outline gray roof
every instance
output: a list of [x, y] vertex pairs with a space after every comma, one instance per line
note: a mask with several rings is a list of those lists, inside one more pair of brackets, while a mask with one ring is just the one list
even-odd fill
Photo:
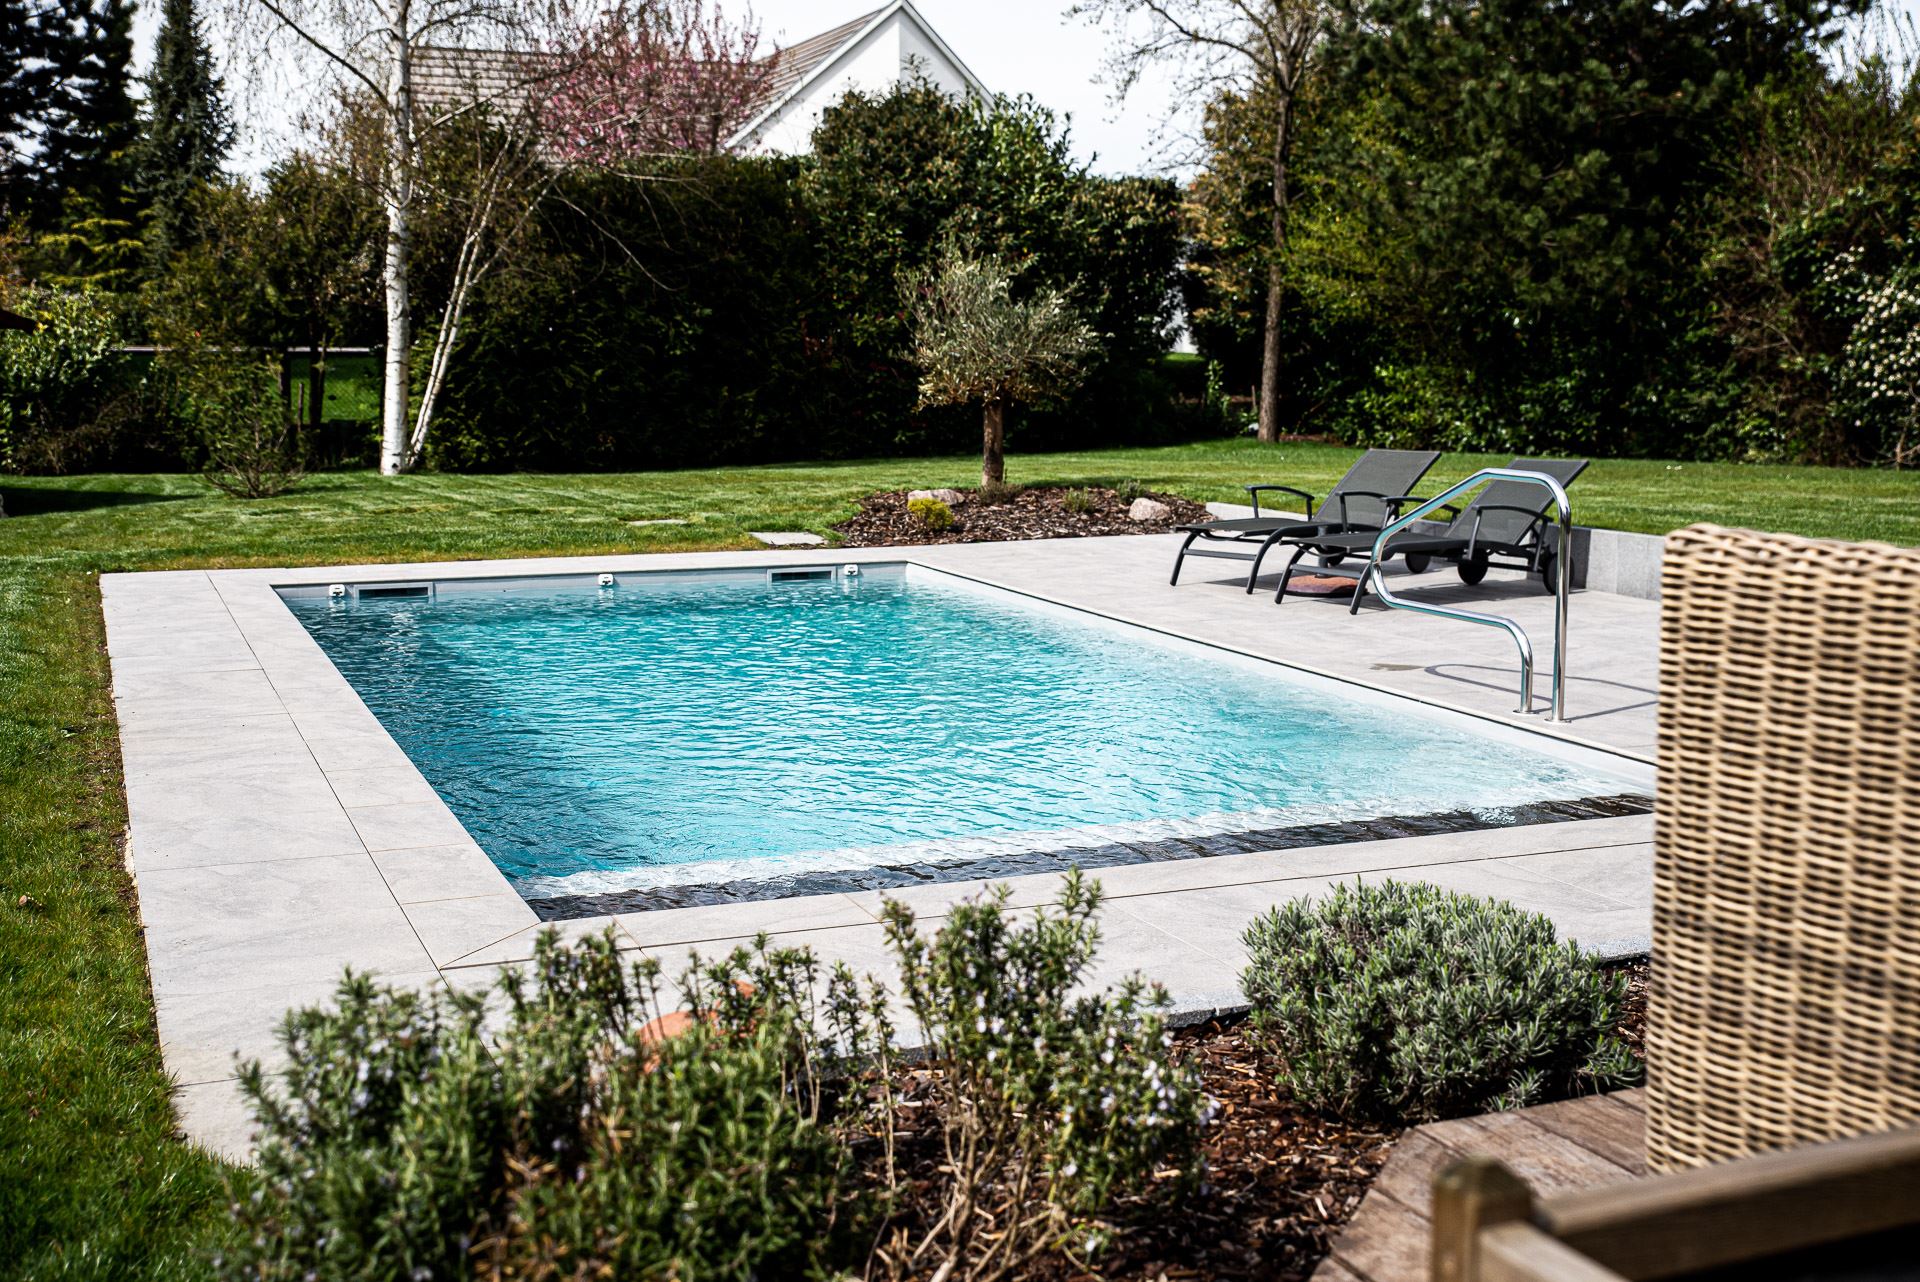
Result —
[[[413, 71], [416, 104], [432, 113], [450, 112], [481, 102], [511, 102], [542, 75], [559, 72], [559, 56], [547, 53], [423, 46], [416, 50]], [[725, 132], [746, 124], [779, 102], [856, 37], [884, 11], [876, 9], [784, 49], [777, 49], [759, 61], [771, 69], [765, 87]]]
[[865, 29], [884, 10], [874, 10], [769, 56], [775, 61], [765, 90], [745, 113], [742, 123], [751, 119], [784, 98]]

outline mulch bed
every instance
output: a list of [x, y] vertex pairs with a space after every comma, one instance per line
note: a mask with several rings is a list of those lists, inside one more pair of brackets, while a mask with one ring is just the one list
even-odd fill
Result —
[[[1388, 1157], [1402, 1129], [1351, 1124], [1300, 1107], [1276, 1085], [1276, 1068], [1251, 1038], [1244, 1018], [1211, 1021], [1182, 1030], [1175, 1039], [1179, 1053], [1200, 1061], [1204, 1089], [1220, 1104], [1220, 1113], [1204, 1133], [1205, 1183], [1172, 1212], [1161, 1202], [1118, 1206], [1109, 1248], [1093, 1275], [1060, 1256], [1044, 1257], [1019, 1275], [1030, 1282], [1173, 1282], [1190, 1279], [1303, 1282], [1315, 1271]], [[1642, 1049], [1648, 969], [1644, 961], [1620, 964], [1630, 984], [1620, 1032], [1637, 1053]], [[900, 1152], [907, 1184], [933, 1188], [941, 1158], [930, 1126], [918, 1148], [908, 1139]]]
[[[1163, 521], [1135, 522], [1127, 516], [1130, 501], [1111, 488], [1030, 487], [994, 504], [983, 501], [976, 491], [962, 491], [962, 500], [951, 508], [958, 523], [945, 531], [930, 530], [907, 511], [907, 490], [885, 491], [865, 497], [858, 515], [833, 527], [848, 547], [966, 543], [1028, 539], [1165, 533], [1182, 523], [1205, 520], [1211, 517], [1204, 505], [1179, 496], [1151, 491], [1144, 495], [1169, 506], [1173, 517]], [[1086, 496], [1088, 511], [1077, 511], [1066, 506], [1069, 493]]]

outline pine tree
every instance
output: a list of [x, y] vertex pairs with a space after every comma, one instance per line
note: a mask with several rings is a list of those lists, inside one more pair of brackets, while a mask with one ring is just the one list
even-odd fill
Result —
[[44, 102], [52, 83], [52, 40], [49, 21], [52, 7], [44, 0], [0, 0], [0, 218], [24, 213], [28, 205], [33, 156], [38, 150]]
[[218, 177], [236, 132], [223, 95], [223, 85], [192, 0], [164, 0], [152, 72], [148, 75], [144, 132], [135, 156], [136, 184], [148, 204], [146, 242], [153, 262], [164, 263], [174, 251], [197, 240], [194, 210], [194, 196]]
[[35, 224], [52, 227], [84, 210], [87, 217], [124, 218], [132, 211], [126, 179], [128, 155], [137, 134], [130, 80], [133, 6], [131, 0], [60, 0], [40, 7], [36, 25], [46, 66], [40, 69], [44, 86], [30, 127], [36, 135], [30, 157], [34, 190], [26, 204]]

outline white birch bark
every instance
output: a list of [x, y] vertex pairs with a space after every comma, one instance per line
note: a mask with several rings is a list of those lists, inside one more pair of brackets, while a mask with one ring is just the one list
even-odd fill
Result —
[[390, 61], [384, 117], [387, 151], [383, 200], [386, 216], [383, 270], [386, 330], [380, 471], [392, 476], [410, 469], [418, 459], [408, 431], [411, 343], [411, 296], [408, 261], [411, 243], [411, 209], [415, 174], [412, 81], [412, 43], [409, 30], [410, 0], [389, 0], [386, 39]]

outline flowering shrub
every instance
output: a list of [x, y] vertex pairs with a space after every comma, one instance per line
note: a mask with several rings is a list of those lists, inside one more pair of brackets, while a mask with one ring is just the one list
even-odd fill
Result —
[[1056, 909], [1016, 915], [1006, 910], [1006, 887], [952, 909], [939, 933], [927, 940], [907, 907], [890, 900], [885, 913], [888, 940], [900, 958], [902, 996], [919, 1028], [939, 1117], [949, 1180], [935, 1226], [915, 1243], [897, 1240], [882, 1247], [883, 1262], [897, 1273], [965, 1277], [1002, 1276], [1048, 1248], [1097, 1249], [1101, 1236], [1082, 1222], [1121, 1195], [1140, 1192], [1157, 1175], [1191, 1176], [1204, 1101], [1194, 1068], [1171, 1059], [1164, 990], [1131, 976], [1116, 990], [1082, 996], [1098, 941], [1098, 886], [1070, 873]]
[[1280, 1056], [1282, 1084], [1311, 1106], [1362, 1119], [1421, 1121], [1526, 1105], [1577, 1091], [1631, 1084], [1640, 1078], [1641, 1063], [1616, 1036], [1626, 981], [1609, 977], [1572, 943], [1558, 943], [1550, 921], [1504, 903], [1447, 892], [1431, 885], [1389, 883], [1340, 885], [1319, 902], [1297, 901], [1275, 908], [1245, 931], [1250, 960], [1241, 980], [1259, 1030]]
[[1833, 370], [1835, 408], [1851, 430], [1848, 434], [1876, 449], [1879, 457], [1899, 467], [1911, 465], [1920, 455], [1920, 268], [1905, 265], [1882, 277], [1863, 271], [1858, 253], [1837, 254], [1821, 275], [1824, 292], [1851, 321], [1852, 328]]
[[606, 168], [675, 152], [719, 155], [737, 129], [745, 124], [769, 86], [779, 56], [758, 56], [759, 33], [750, 15], [741, 24], [730, 23], [717, 3], [709, 13], [704, 0], [642, 0], [609, 9], [593, 28], [581, 34], [577, 48], [559, 51], [564, 69], [551, 86], [542, 116], [554, 154], [563, 162]]

